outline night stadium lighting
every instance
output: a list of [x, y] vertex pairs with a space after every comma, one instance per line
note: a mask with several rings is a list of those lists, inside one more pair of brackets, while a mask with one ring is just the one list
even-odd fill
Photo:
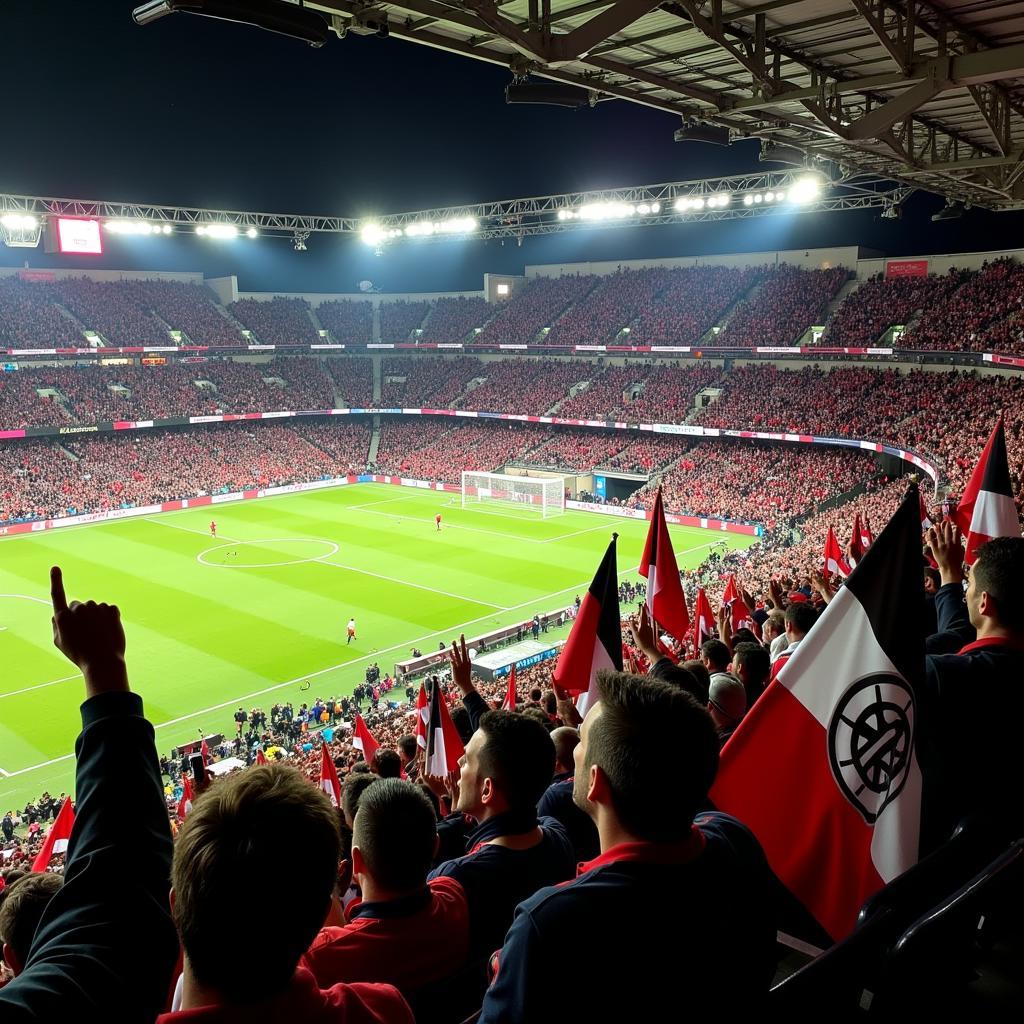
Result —
[[254, 239], [258, 237], [258, 230], [254, 227], [249, 227], [246, 232], [246, 236], [250, 239]]
[[148, 235], [155, 233], [160, 233], [163, 229], [143, 220], [112, 220], [104, 223], [104, 228], [111, 233], [122, 234]]
[[800, 178], [794, 183], [789, 192], [789, 198], [793, 203], [804, 204], [812, 202], [819, 197], [821, 190], [821, 184], [817, 177], [808, 175]]
[[601, 221], [627, 218], [636, 214], [636, 208], [628, 203], [612, 202], [602, 202], [581, 206], [579, 212], [579, 217], [584, 220], [593, 221]]
[[232, 224], [210, 224], [210, 225], [198, 225], [195, 230], [198, 235], [209, 237], [219, 240], [228, 240], [236, 238], [239, 232], [237, 226]]
[[12, 213], [4, 213], [0, 219], [0, 225], [10, 230], [33, 230], [39, 226], [38, 220], [35, 216], [31, 215]]

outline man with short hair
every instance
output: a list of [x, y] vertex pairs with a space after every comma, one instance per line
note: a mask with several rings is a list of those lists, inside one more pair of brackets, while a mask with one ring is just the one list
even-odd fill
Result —
[[1024, 778], [1019, 755], [1019, 733], [1024, 714], [1024, 688], [1019, 684], [1024, 672], [1024, 538], [998, 537], [978, 548], [965, 594], [962, 588], [964, 549], [959, 532], [951, 522], [944, 521], [928, 531], [928, 542], [939, 567], [942, 585], [936, 595], [939, 632], [962, 630], [969, 622], [978, 637], [954, 653], [927, 656], [925, 684], [917, 698], [918, 754], [923, 777], [922, 853], [930, 851], [947, 839], [960, 819], [970, 815], [989, 828], [998, 843], [1024, 835], [1024, 814], [1019, 792]]
[[708, 639], [700, 647], [701, 660], [710, 674], [728, 671], [731, 655], [729, 648], [723, 641], [716, 639]]
[[770, 671], [770, 658], [768, 650], [759, 643], [744, 642], [735, 644], [731, 666], [731, 673], [742, 682], [746, 693], [746, 708], [749, 709], [764, 691]]
[[[448, 843], [453, 829], [463, 831], [465, 854], [440, 864], [429, 877], [450, 877], [461, 883], [470, 906], [471, 960], [484, 960], [500, 945], [518, 903], [543, 887], [572, 877], [574, 865], [572, 845], [563, 826], [553, 818], [538, 819], [537, 803], [551, 781], [556, 753], [548, 732], [537, 722], [511, 711], [488, 711], [481, 717], [479, 728], [473, 733], [461, 762], [456, 813], [445, 822]], [[474, 827], [467, 832], [463, 819], [472, 819]]]
[[817, 613], [809, 603], [803, 602], [793, 602], [787, 608], [785, 614], [785, 634], [787, 645], [773, 662], [771, 667], [769, 679], [773, 682], [778, 674], [798, 647], [800, 643], [813, 626], [817, 620]]
[[[185, 954], [181, 1009], [157, 1018], [161, 1022], [194, 1020], [204, 1022], [234, 1021], [251, 1016], [267, 1022], [307, 1020], [338, 1021], [412, 1022], [411, 1011], [393, 986], [370, 984], [336, 984], [321, 990], [312, 974], [298, 964], [326, 918], [338, 878], [340, 839], [338, 815], [324, 792], [308, 784], [300, 772], [283, 764], [273, 764], [227, 776], [197, 799], [177, 838], [172, 871], [171, 908]], [[257, 891], [280, 872], [282, 836], [287, 839], [302, 886], [301, 898], [281, 902], [275, 910], [272, 927], [258, 930], [248, 942], [237, 936], [226, 942], [222, 924], [237, 915], [235, 892]]]
[[693, 819], [716, 775], [719, 745], [710, 716], [689, 695], [656, 680], [602, 671], [598, 682], [600, 699], [589, 709], [575, 753], [575, 800], [594, 819], [600, 836], [601, 856], [581, 866], [576, 880], [537, 892], [520, 906], [496, 963], [497, 973], [484, 1001], [479, 1023], [555, 1020], [606, 1021], [634, 1019], [640, 1007], [672, 1006], [684, 999], [688, 1014], [720, 1012], [724, 1000], [732, 1012], [762, 1010], [775, 969], [774, 879], [754, 836], [731, 816], [712, 812]]
[[61, 888], [62, 876], [51, 873], [31, 873], [19, 879], [0, 892], [0, 954], [15, 977], [22, 972], [35, 934], [43, 914], [52, 897]]
[[416, 785], [397, 779], [382, 779], [363, 794], [356, 815], [351, 854], [353, 878], [361, 890], [361, 900], [349, 908], [347, 924], [322, 928], [302, 960], [323, 988], [338, 982], [371, 981], [396, 985], [408, 999], [426, 985], [458, 972], [463, 966], [469, 941], [469, 913], [463, 888], [452, 878], [426, 880], [438, 843], [434, 810], [429, 800]]
[[568, 834], [573, 847], [575, 861], [579, 862], [596, 856], [599, 850], [598, 835], [592, 819], [575, 804], [573, 797], [573, 776], [575, 768], [573, 753], [580, 740], [578, 729], [564, 726], [552, 731], [551, 737], [556, 753], [554, 778], [538, 802], [537, 811], [539, 816], [549, 816], [560, 822]]
[[414, 781], [418, 778], [418, 767], [416, 761], [418, 753], [418, 744], [415, 735], [407, 734], [399, 738], [398, 749], [402, 762], [402, 769], [409, 780]]
[[392, 778], [396, 779], [400, 777], [402, 769], [401, 757], [397, 752], [389, 748], [381, 747], [375, 752], [373, 760], [373, 770], [382, 779]]

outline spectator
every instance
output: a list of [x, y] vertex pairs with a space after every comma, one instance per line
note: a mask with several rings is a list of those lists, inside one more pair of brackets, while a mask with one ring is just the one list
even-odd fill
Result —
[[22, 877], [0, 892], [0, 952], [11, 973], [15, 977], [22, 972], [36, 931], [51, 899], [62, 886], [62, 876], [48, 873], [32, 873]]
[[[776, 926], [771, 893], [774, 883], [757, 841], [737, 820], [715, 812], [694, 819], [718, 770], [718, 743], [710, 716], [689, 697], [666, 684], [617, 673], [599, 676], [600, 700], [589, 710], [575, 755], [576, 802], [595, 819], [603, 852], [569, 883], [537, 892], [520, 906], [497, 962], [497, 975], [485, 997], [480, 1024], [545, 1019], [626, 1020], [635, 1012], [639, 984], [645, 1005], [667, 1005], [682, 991], [695, 1012], [713, 1012], [727, 992], [730, 1005], [748, 1011], [763, 1007], [774, 971]], [[675, 923], [671, 942], [620, 942], [622, 923], [629, 920], [632, 936], [661, 934], [666, 920]]]
[[[413, 1021], [409, 1008], [396, 989], [388, 985], [335, 983], [321, 990], [311, 972], [297, 965], [326, 917], [337, 879], [340, 847], [337, 813], [323, 792], [307, 784], [297, 770], [283, 765], [268, 765], [229, 776], [198, 798], [184, 823], [175, 847], [172, 906], [185, 954], [181, 1008], [158, 1018], [162, 1023], [176, 1020], [227, 1021], [256, 1010], [263, 1020], [336, 1020]], [[301, 858], [302, 898], [285, 901], [275, 911], [273, 926], [247, 940], [225, 942], [221, 925], [237, 912], [237, 893], [257, 891], [279, 866], [281, 837], [286, 837]], [[258, 950], [259, 980], [252, 975], [253, 955]]]
[[708, 711], [716, 727], [720, 745], [724, 746], [740, 723], [747, 709], [747, 698], [742, 682], [728, 672], [713, 672], [710, 677]]

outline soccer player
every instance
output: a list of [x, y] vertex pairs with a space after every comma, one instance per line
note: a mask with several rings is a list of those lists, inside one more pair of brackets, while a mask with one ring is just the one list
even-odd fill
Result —
[[350, 644], [354, 638], [356, 640], [356, 623], [354, 617], [351, 617], [347, 624], [347, 640], [346, 645]]
[[211, 520], [210, 525], [210, 530], [212, 538], [216, 539], [216, 533], [217, 525], [215, 521]]
[[435, 515], [435, 522], [437, 531], [440, 532], [441, 528], [441, 523], [442, 517], [440, 512]]

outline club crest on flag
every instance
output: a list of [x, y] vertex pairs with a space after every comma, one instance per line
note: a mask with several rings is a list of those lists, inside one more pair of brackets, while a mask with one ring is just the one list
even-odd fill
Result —
[[868, 825], [873, 825], [885, 809], [902, 792], [910, 770], [913, 745], [913, 695], [902, 678], [892, 674], [871, 674], [855, 682], [841, 696], [832, 715], [828, 731], [828, 752], [834, 778], [842, 794], [857, 809]]

